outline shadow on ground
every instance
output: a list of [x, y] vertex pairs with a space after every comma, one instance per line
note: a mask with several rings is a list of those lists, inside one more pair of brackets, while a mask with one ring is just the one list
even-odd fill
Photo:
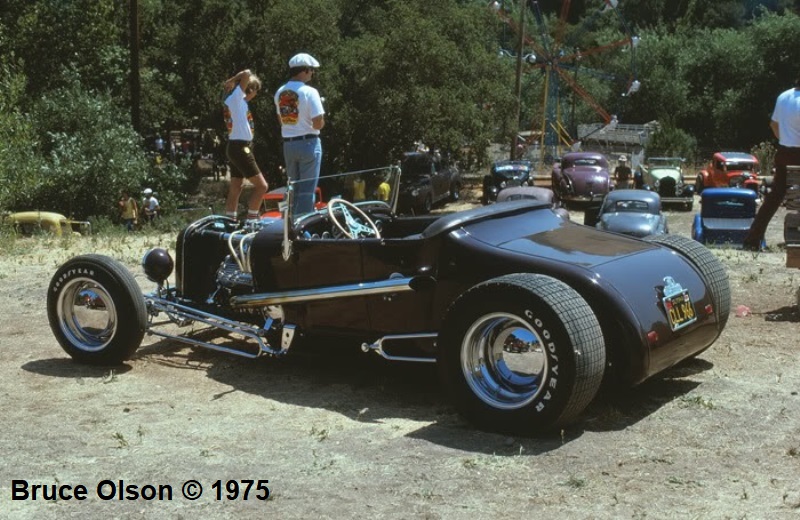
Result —
[[[202, 370], [209, 377], [238, 391], [262, 398], [299, 406], [325, 409], [364, 423], [382, 424], [386, 419], [399, 418], [427, 424], [409, 434], [413, 438], [464, 451], [500, 455], [540, 454], [554, 450], [590, 431], [598, 432], [623, 430], [649, 416], [663, 406], [695, 389], [699, 385], [690, 376], [711, 368], [711, 364], [701, 359], [688, 360], [633, 389], [619, 390], [604, 388], [582, 415], [578, 422], [552, 434], [521, 438], [478, 430], [463, 420], [448, 403], [440, 386], [435, 364], [389, 362], [373, 354], [364, 354], [354, 345], [328, 344], [303, 345], [293, 349], [288, 357], [245, 359], [228, 354], [200, 348], [189, 348], [173, 340], [164, 339], [140, 348], [134, 359], [185, 370]], [[50, 377], [101, 378], [130, 371], [131, 365], [108, 368], [81, 365], [65, 358], [32, 361], [22, 366], [24, 370]]]

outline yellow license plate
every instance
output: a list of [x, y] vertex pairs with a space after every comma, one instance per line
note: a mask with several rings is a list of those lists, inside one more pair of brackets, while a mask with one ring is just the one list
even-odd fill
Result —
[[688, 290], [683, 290], [677, 294], [663, 298], [663, 302], [670, 326], [673, 332], [689, 325], [697, 320], [697, 316], [694, 309]]

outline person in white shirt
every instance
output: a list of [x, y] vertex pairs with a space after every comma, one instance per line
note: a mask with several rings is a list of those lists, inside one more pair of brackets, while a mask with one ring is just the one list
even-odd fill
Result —
[[309, 54], [301, 53], [292, 57], [289, 61], [291, 79], [277, 90], [274, 99], [283, 139], [283, 148], [287, 179], [293, 183], [293, 215], [297, 216], [314, 211], [314, 196], [320, 173], [322, 154], [322, 148], [319, 134], [325, 123], [325, 113], [319, 92], [308, 84], [321, 64]]
[[255, 160], [252, 143], [254, 132], [253, 118], [248, 104], [257, 94], [262, 86], [259, 78], [246, 69], [225, 81], [224, 88], [228, 94], [225, 100], [225, 119], [228, 132], [228, 141], [226, 153], [230, 166], [230, 181], [225, 210], [227, 216], [236, 219], [239, 200], [245, 177], [254, 187], [248, 201], [247, 221], [255, 221], [259, 220], [259, 210], [263, 194], [267, 191], [268, 185]]
[[143, 191], [144, 197], [142, 207], [144, 218], [146, 222], [151, 223], [157, 217], [160, 210], [160, 206], [158, 201], [155, 197], [152, 189], [147, 188]]
[[785, 91], [778, 96], [770, 123], [770, 128], [779, 142], [777, 152], [774, 159], [775, 173], [771, 190], [766, 196], [743, 242], [743, 249], [754, 251], [759, 251], [762, 247], [767, 226], [784, 199], [787, 187], [787, 165], [800, 165], [800, 71], [796, 73], [795, 86]]

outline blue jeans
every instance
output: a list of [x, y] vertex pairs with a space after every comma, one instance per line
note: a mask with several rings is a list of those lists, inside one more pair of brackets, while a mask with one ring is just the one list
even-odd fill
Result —
[[314, 196], [320, 173], [322, 154], [321, 142], [319, 138], [284, 142], [283, 146], [287, 177], [294, 187], [292, 214], [293, 218], [314, 211]]

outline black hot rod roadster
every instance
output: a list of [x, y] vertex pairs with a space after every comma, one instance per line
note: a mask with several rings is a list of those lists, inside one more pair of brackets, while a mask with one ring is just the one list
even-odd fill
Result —
[[[605, 377], [631, 386], [711, 346], [726, 325], [730, 306], [729, 280], [721, 264], [705, 247], [687, 238], [666, 234], [641, 241], [566, 221], [542, 201], [517, 200], [445, 215], [397, 216], [395, 212], [399, 172], [394, 168], [356, 173], [370, 185], [390, 183], [391, 201], [347, 201], [349, 174], [322, 177], [322, 193], [333, 194], [326, 207], [305, 215], [291, 215], [287, 201], [284, 218], [264, 219], [254, 228], [244, 228], [225, 216], [208, 216], [189, 224], [177, 237], [175, 262], [165, 249], [152, 249], [143, 258], [144, 273], [158, 288], [144, 295], [130, 272], [115, 260], [97, 255], [76, 256], [58, 269], [50, 283], [47, 305], [50, 325], [61, 346], [78, 362], [115, 365], [131, 357], [147, 333], [244, 356], [286, 355], [302, 334], [341, 336], [390, 360], [437, 363], [442, 384], [461, 414], [482, 428], [523, 434], [556, 428], [576, 418], [591, 401]], [[219, 342], [196, 332], [199, 325], [217, 331], [220, 339], [243, 338], [247, 341]]]

